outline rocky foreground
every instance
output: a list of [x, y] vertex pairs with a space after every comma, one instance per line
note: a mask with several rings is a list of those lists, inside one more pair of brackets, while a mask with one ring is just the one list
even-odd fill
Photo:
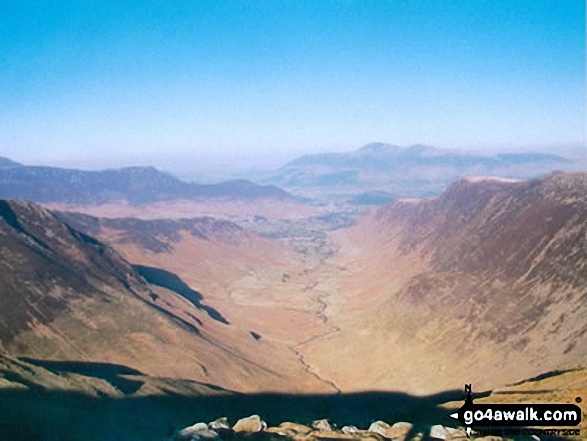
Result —
[[[314, 421], [310, 427], [305, 425], [288, 422], [283, 422], [277, 427], [268, 427], [266, 422], [258, 415], [253, 415], [246, 418], [240, 419], [233, 427], [229, 427], [227, 418], [221, 418], [208, 424], [201, 422], [181, 430], [175, 435], [174, 440], [212, 441], [222, 439], [237, 439], [241, 437], [255, 435], [266, 440], [277, 440], [292, 439], [296, 441], [337, 440], [362, 441], [384, 441], [388, 440], [399, 441], [421, 441], [425, 439], [442, 440], [462, 440], [468, 438], [464, 430], [437, 425], [432, 426], [428, 433], [416, 432], [412, 424], [408, 422], [397, 422], [392, 425], [382, 421], [373, 422], [367, 430], [362, 430], [354, 426], [345, 426], [339, 429], [329, 423], [326, 419]], [[502, 438], [492, 436], [478, 439], [488, 441], [498, 441]]]

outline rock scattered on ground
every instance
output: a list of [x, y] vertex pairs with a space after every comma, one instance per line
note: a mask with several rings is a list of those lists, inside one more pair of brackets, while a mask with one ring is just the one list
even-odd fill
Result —
[[233, 426], [233, 431], [237, 433], [255, 433], [263, 431], [268, 428], [266, 422], [262, 421], [259, 415], [254, 415], [238, 420], [234, 427]]
[[356, 440], [357, 438], [352, 434], [345, 434], [341, 432], [332, 430], [320, 430], [310, 433], [310, 437], [306, 437], [306, 439], [313, 439], [317, 438], [319, 440]]
[[358, 433], [359, 431], [359, 429], [355, 426], [345, 426], [340, 430], [344, 433], [347, 434], [351, 434]]
[[312, 427], [320, 431], [331, 431], [332, 429], [330, 424], [327, 419], [323, 419], [321, 420], [317, 420], [312, 423]]
[[387, 431], [390, 427], [390, 425], [382, 421], [377, 421], [373, 423], [372, 423], [367, 431], [377, 433], [385, 437]]
[[[447, 434], [447, 439], [452, 440], [463, 439], [467, 438], [467, 436], [466, 432], [462, 430], [449, 427], [445, 427], [445, 430]], [[498, 439], [494, 440], [495, 441], [499, 441], [499, 439], [499, 437], [495, 437], [498, 438]]]
[[431, 427], [429, 435], [432, 438], [443, 440], [447, 440], [448, 434], [444, 426], [440, 425], [435, 425]]
[[384, 435], [386, 438], [400, 441], [404, 441], [408, 435], [411, 431], [413, 426], [411, 423], [405, 422], [396, 422], [390, 427], [386, 431]]
[[229, 425], [228, 424], [228, 419], [225, 417], [216, 420], [210, 423], [209, 422], [208, 428], [213, 430], [222, 431], [230, 431], [231, 429]]
[[185, 428], [178, 433], [176, 437], [177, 440], [209, 441], [215, 440], [219, 438], [219, 436], [217, 432], [208, 428], [208, 425], [205, 423], [197, 423], [192, 426]]
[[379, 433], [371, 432], [367, 430], [362, 430], [358, 432], [357, 431], [356, 437], [355, 439], [363, 441], [386, 441], [386, 439], [381, 435]]
[[[236, 441], [240, 439], [262, 441], [278, 441], [282, 440], [303, 441], [330, 441], [334, 440], [347, 441], [422, 441], [426, 439], [448, 441], [468, 441], [464, 430], [438, 425], [431, 426], [427, 437], [422, 433], [412, 433], [413, 425], [408, 422], [397, 422], [391, 425], [383, 421], [377, 421], [371, 424], [368, 430], [362, 430], [355, 426], [345, 426], [338, 431], [325, 419], [314, 421], [310, 427], [301, 424], [290, 422], [284, 422], [276, 427], [268, 427], [258, 414], [237, 420], [235, 425], [231, 428], [226, 418], [220, 418], [208, 424], [201, 422], [185, 428], [178, 432], [174, 439], [178, 441], [203, 441], [226, 440]], [[476, 438], [476, 441], [502, 441], [504, 439], [497, 437]]]
[[265, 432], [274, 433], [281, 436], [293, 438], [307, 435], [314, 430], [307, 426], [299, 424], [288, 422], [284, 422], [278, 427], [271, 427], [265, 430], [267, 431]]

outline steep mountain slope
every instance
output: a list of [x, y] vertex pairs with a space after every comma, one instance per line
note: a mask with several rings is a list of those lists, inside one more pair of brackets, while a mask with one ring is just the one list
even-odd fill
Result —
[[419, 393], [462, 387], [464, 383], [473, 383], [478, 391], [559, 368], [584, 363], [587, 358], [587, 173], [553, 175], [535, 181], [513, 182], [496, 179], [464, 179], [453, 184], [437, 199], [399, 202], [368, 215], [356, 227], [337, 233], [335, 238], [341, 248], [337, 260], [347, 270], [340, 283], [342, 295], [331, 318], [342, 331], [305, 347], [306, 359], [343, 388], [399, 389]]
[[210, 384], [190, 380], [148, 376], [135, 369], [116, 364], [95, 362], [40, 360], [26, 357], [16, 358], [0, 353], [0, 395], [3, 389], [9, 389], [22, 392], [69, 392], [73, 394], [82, 393], [90, 397], [99, 398], [133, 398], [157, 395], [175, 394], [189, 396], [209, 396], [223, 394], [231, 394], [231, 392]]
[[[320, 250], [321, 242], [312, 237], [300, 240], [300, 251], [290, 243], [286, 232], [279, 230], [278, 238], [261, 237], [251, 231], [251, 226], [244, 228], [232, 222], [208, 218], [139, 220], [130, 218], [111, 219], [94, 217], [76, 213], [59, 213], [60, 217], [73, 226], [108, 243], [133, 264], [150, 267], [157, 267], [178, 275], [190, 286], [196, 286], [205, 296], [206, 303], [222, 313], [223, 317], [235, 328], [265, 344], [271, 344], [271, 353], [261, 352], [258, 357], [267, 357], [284, 371], [305, 377], [308, 369], [296, 345], [329, 331], [322, 315], [323, 304], [320, 300], [329, 281], [327, 277], [323, 277], [320, 261], [330, 250]], [[306, 392], [336, 391], [328, 381], [319, 380], [319, 385], [310, 384]], [[278, 222], [278, 226], [289, 226], [297, 236], [303, 233], [305, 224], [294, 224]], [[252, 223], [262, 230], [269, 222], [260, 221]], [[317, 248], [316, 253], [309, 249]]]
[[[117, 253], [97, 240], [67, 225], [49, 211], [31, 203], [16, 201], [0, 201], [0, 351], [13, 357], [70, 362], [80, 361], [109, 363], [132, 367], [144, 375], [201, 381], [240, 391], [320, 389], [325, 387], [314, 378], [304, 374], [304, 368], [295, 360], [288, 364], [274, 358], [274, 342], [254, 339], [249, 332], [229, 325], [220, 313], [206, 305], [202, 298], [181, 283], [179, 278], [156, 269], [136, 268], [157, 284], [149, 284], [142, 275]], [[286, 381], [287, 378], [296, 378], [296, 382]]]
[[73, 204], [102, 204], [115, 201], [126, 201], [132, 204], [144, 204], [153, 202], [217, 198], [242, 199], [247, 200], [259, 198], [267, 198], [281, 200], [288, 200], [292, 197], [278, 187], [258, 185], [246, 180], [237, 180], [205, 185], [182, 181], [172, 175], [160, 171], [153, 167], [129, 167], [115, 170], [87, 171], [39, 166], [26, 166], [4, 159], [0, 163], [0, 199], [21, 199], [45, 203], [55, 202]]
[[328, 390], [398, 390], [421, 394], [462, 387], [463, 382], [473, 382], [477, 390], [495, 387], [558, 368], [583, 363], [586, 356], [587, 193], [586, 174], [555, 174], [533, 182], [491, 178], [468, 178], [454, 183], [438, 199], [402, 200], [365, 216], [357, 226], [301, 241], [294, 227], [290, 235], [260, 237], [241, 227], [230, 222], [207, 219], [160, 220], [102, 219], [62, 212], [61, 217], [82, 230], [105, 240], [135, 264], [162, 268], [177, 275], [206, 294], [206, 302], [218, 310], [236, 328], [274, 343], [275, 352], [287, 367], [295, 359]]

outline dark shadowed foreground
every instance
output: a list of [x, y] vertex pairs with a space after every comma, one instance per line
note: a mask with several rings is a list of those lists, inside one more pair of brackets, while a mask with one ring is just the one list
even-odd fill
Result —
[[289, 421], [308, 424], [319, 418], [326, 418], [340, 427], [344, 425], [354, 425], [365, 428], [372, 422], [379, 419], [390, 422], [409, 421], [424, 427], [433, 424], [453, 424], [447, 416], [447, 411], [436, 406], [441, 403], [462, 398], [461, 391], [447, 392], [430, 396], [419, 397], [393, 392], [371, 392], [336, 395], [231, 394], [222, 396], [192, 397], [173, 395], [115, 399], [106, 397], [97, 398], [78, 393], [57, 391], [5, 389], [0, 391], [0, 440], [160, 440], [170, 438], [177, 430], [201, 421], [208, 422], [226, 415], [232, 425], [240, 418], [258, 413], [270, 426]]

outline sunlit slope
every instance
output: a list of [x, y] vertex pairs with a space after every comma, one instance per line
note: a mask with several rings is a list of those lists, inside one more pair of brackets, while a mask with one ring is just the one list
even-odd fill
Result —
[[[338, 390], [329, 380], [318, 375], [313, 366], [308, 365], [303, 358], [304, 343], [331, 333], [333, 329], [324, 314], [337, 274], [326, 261], [334, 251], [321, 238], [312, 236], [301, 238], [291, 236], [306, 233], [303, 228], [309, 226], [302, 221], [292, 224], [279, 222], [274, 226], [279, 232], [278, 237], [263, 237], [234, 223], [208, 218], [140, 220], [129, 218], [114, 219], [98, 218], [72, 213], [60, 213], [61, 217], [73, 225], [106, 241], [133, 263], [162, 268], [178, 275], [190, 286], [195, 287], [204, 295], [207, 303], [222, 313], [231, 324], [231, 328], [241, 330], [243, 335], [255, 336], [261, 347], [251, 355], [278, 367], [286, 379], [295, 378], [296, 386], [308, 392], [334, 392]], [[306, 382], [308, 376], [319, 383]], [[256, 378], [250, 378], [251, 384], [256, 383]]]
[[[237, 391], [260, 390], [294, 390], [320, 387], [320, 383], [304, 373], [303, 366], [294, 363], [288, 368], [274, 355], [274, 344], [270, 341], [255, 339], [249, 332], [216, 319], [208, 312], [174, 291], [148, 284], [118, 253], [87, 235], [79, 232], [61, 221], [54, 214], [31, 203], [13, 201], [0, 203], [0, 239], [2, 253], [0, 279], [0, 334], [3, 352], [15, 357], [68, 361], [107, 362], [131, 367], [152, 376], [190, 379], [214, 384]], [[296, 382], [286, 380], [295, 377]]]
[[376, 389], [397, 389], [420, 393], [463, 387], [464, 382], [476, 384], [478, 390], [498, 386], [562, 367], [584, 363], [587, 354], [587, 173], [552, 175], [536, 181], [512, 182], [496, 179], [465, 179], [452, 184], [439, 198], [419, 201], [401, 201], [368, 215], [355, 228], [337, 233], [335, 239], [340, 246], [337, 262], [347, 270], [341, 274], [341, 307], [331, 319], [342, 330], [326, 339], [317, 341], [305, 347], [306, 359], [345, 390]]
[[[587, 411], [584, 398], [587, 394], [587, 368], [583, 366], [578, 366], [567, 369], [547, 372], [540, 375], [495, 389], [489, 396], [475, 399], [476, 404], [530, 403], [557, 403], [577, 404], [582, 410], [582, 418], [577, 428], [581, 430], [583, 434], [581, 440], [585, 438], [584, 431], [587, 427]], [[458, 409], [464, 402], [446, 402], [443, 407], [450, 409]], [[561, 427], [552, 427], [558, 429]]]
[[[586, 357], [587, 199], [587, 174], [556, 174], [534, 181], [516, 181], [493, 178], [469, 178], [455, 182], [438, 199], [402, 200], [363, 217], [355, 227], [341, 229], [329, 235], [317, 231], [315, 237], [300, 238], [304, 223], [280, 223], [280, 235], [261, 237], [254, 233], [255, 222], [239, 224], [207, 218], [172, 220], [100, 219], [69, 214], [75, 226], [108, 242], [133, 263], [162, 268], [177, 275], [204, 295], [205, 301], [223, 314], [238, 334], [215, 334], [223, 344], [232, 345], [250, 358], [284, 373], [282, 377], [301, 379], [295, 386], [304, 391], [335, 391], [396, 390], [419, 394], [462, 388], [463, 383], [475, 383], [477, 390], [497, 387], [552, 370], [583, 363]], [[251, 344], [272, 345], [270, 350], [256, 350]], [[252, 374], [248, 382], [255, 388], [261, 383]]]

